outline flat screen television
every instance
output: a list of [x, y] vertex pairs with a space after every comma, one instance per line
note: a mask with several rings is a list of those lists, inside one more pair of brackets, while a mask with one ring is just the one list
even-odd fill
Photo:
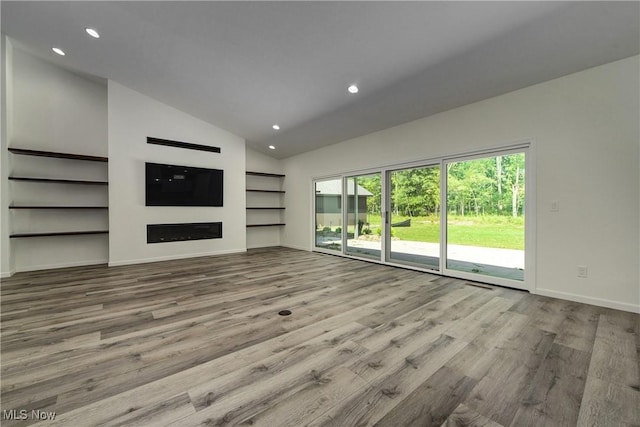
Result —
[[146, 162], [146, 206], [223, 206], [223, 170], [152, 163]]

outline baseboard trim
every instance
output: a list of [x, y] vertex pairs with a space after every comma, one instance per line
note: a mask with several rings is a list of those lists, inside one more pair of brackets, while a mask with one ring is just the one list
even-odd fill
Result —
[[640, 305], [637, 305], [615, 301], [599, 298], [588, 297], [570, 293], [546, 289], [536, 288], [535, 294], [572, 301], [593, 305], [610, 308], [635, 313], [640, 313]]
[[10, 278], [14, 273], [15, 275], [15, 271], [11, 271], [7, 272], [0, 272], [0, 279], [5, 278]]
[[210, 252], [186, 254], [172, 255], [159, 257], [138, 259], [121, 261], [110, 262], [108, 263], [109, 267], [113, 267], [120, 266], [140, 264], [173, 260], [193, 258], [221, 255], [229, 254], [242, 253], [246, 252], [246, 247], [241, 249], [237, 249], [221, 251], [214, 251]]
[[16, 268], [15, 272], [28, 272], [46, 270], [65, 268], [75, 267], [79, 267], [95, 265], [101, 265], [107, 264], [108, 260], [106, 259], [101, 259], [99, 260], [90, 260], [78, 262], [59, 263], [35, 266], [31, 266], [26, 268]]

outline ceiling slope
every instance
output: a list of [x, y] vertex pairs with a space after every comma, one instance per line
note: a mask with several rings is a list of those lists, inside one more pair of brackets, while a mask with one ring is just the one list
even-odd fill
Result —
[[[19, 47], [67, 68], [120, 83], [245, 138], [249, 146], [273, 156], [283, 158], [396, 125], [612, 61], [640, 53], [640, 4], [636, 2], [155, 2], [2, 2], [2, 29]], [[95, 27], [102, 35], [97, 41], [84, 34], [84, 27]], [[68, 55], [59, 58], [50, 51], [53, 44], [63, 47]], [[358, 84], [361, 92], [352, 96], [346, 89], [352, 83]], [[271, 129], [274, 123], [280, 124], [281, 131]]]

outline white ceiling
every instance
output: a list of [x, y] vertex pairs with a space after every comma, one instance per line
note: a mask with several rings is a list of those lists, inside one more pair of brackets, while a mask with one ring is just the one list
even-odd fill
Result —
[[[355, 137], [608, 62], [640, 53], [640, 2], [176, 2], [154, 1], [132, 2], [1, 2], [2, 30], [20, 47], [72, 70], [113, 80], [247, 139], [249, 146], [280, 159]], [[85, 26], [99, 30], [101, 39], [92, 39], [84, 33]], [[346, 89], [351, 83], [358, 83], [361, 92], [352, 96]], [[63, 58], [50, 51], [53, 44], [66, 50]], [[275, 122], [281, 126], [280, 132], [270, 128]], [[278, 148], [272, 151], [267, 148], [271, 143]]]

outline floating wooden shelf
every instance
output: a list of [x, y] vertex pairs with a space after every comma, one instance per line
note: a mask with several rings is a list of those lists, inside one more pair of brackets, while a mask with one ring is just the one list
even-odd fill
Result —
[[32, 205], [27, 205], [17, 206], [11, 205], [13, 206], [9, 206], [9, 209], [104, 209], [108, 209], [108, 206], [54, 206]]
[[37, 182], [54, 183], [73, 184], [90, 185], [108, 185], [107, 181], [82, 180], [68, 179], [62, 179], [42, 178], [20, 177], [13, 177], [11, 176], [7, 179], [17, 181]]
[[283, 194], [286, 192], [282, 190], [268, 190], [252, 189], [248, 189], [245, 191], [250, 192], [254, 192], [273, 193], [279, 193]]
[[19, 233], [13, 234], [8, 237], [12, 238], [18, 238], [39, 237], [62, 236], [83, 235], [104, 234], [108, 234], [108, 230], [94, 230], [92, 231], [78, 231], [56, 232], [30, 233]]
[[250, 210], [283, 210], [286, 208], [284, 207], [248, 207], [245, 209]]
[[271, 223], [267, 224], [247, 224], [246, 226], [247, 228], [252, 227], [259, 227], [278, 226], [285, 226], [285, 224], [283, 223]]
[[268, 177], [272, 177], [283, 178], [286, 176], [282, 174], [278, 174], [266, 173], [260, 172], [246, 171], [246, 175], [257, 176]]
[[[108, 162], [108, 158], [104, 157], [67, 153], [45, 151], [15, 148], [7, 148], [13, 154], [41, 157], [100, 162]], [[31, 182], [94, 185], [108, 185], [107, 181], [48, 178], [10, 176], [9, 180]], [[90, 230], [86, 231], [37, 232], [17, 233], [9, 235], [10, 238], [45, 237], [56, 236], [72, 236], [83, 235], [104, 234], [108, 233], [108, 230]], [[107, 210], [108, 206], [62, 206], [32, 205], [11, 205], [8, 209], [31, 209], [54, 210]]]
[[69, 153], [54, 152], [35, 150], [15, 148], [7, 148], [12, 153], [22, 155], [37, 156], [41, 157], [60, 158], [66, 159], [81, 160], [103, 162], [109, 162], [107, 157], [94, 156]]

